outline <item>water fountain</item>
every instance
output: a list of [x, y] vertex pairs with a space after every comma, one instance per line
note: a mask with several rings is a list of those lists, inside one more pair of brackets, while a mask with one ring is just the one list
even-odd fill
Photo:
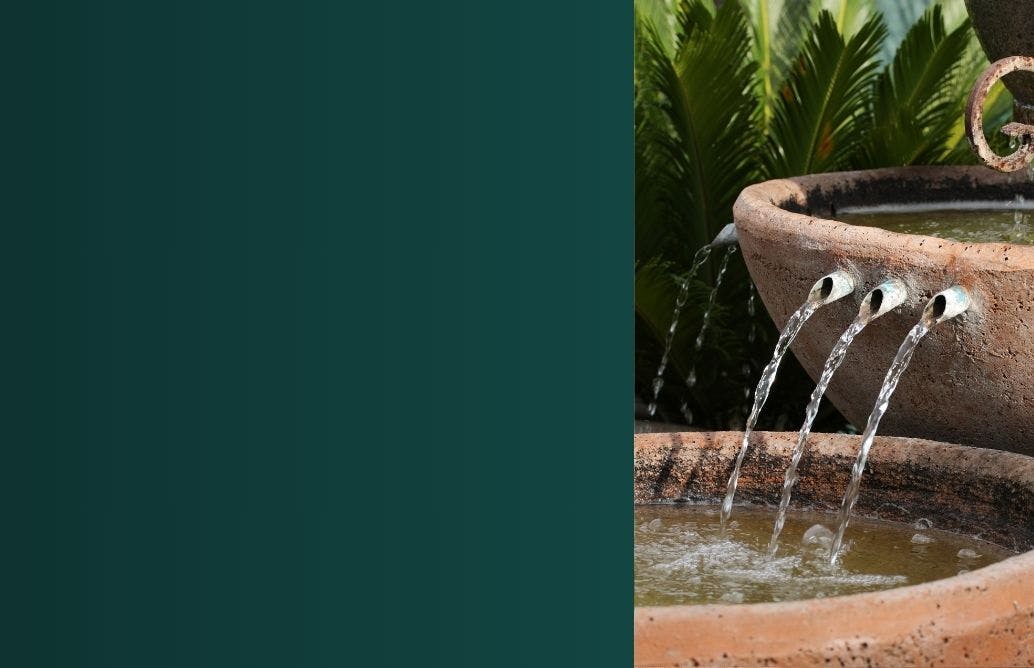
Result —
[[[993, 65], [975, 82], [967, 110], [966, 135], [986, 167], [913, 167], [801, 176], [746, 187], [733, 208], [739, 245], [758, 294], [782, 334], [759, 384], [745, 431], [639, 435], [635, 440], [635, 498], [638, 503], [680, 502], [712, 504], [724, 497], [720, 515], [724, 532], [735, 493], [741, 503], [781, 508], [766, 550], [775, 552], [792, 491], [795, 506], [840, 512], [824, 558], [833, 570], [852, 555], [845, 542], [852, 515], [916, 524], [911, 550], [922, 551], [929, 525], [977, 537], [1021, 554], [973, 571], [961, 562], [957, 575], [925, 584], [834, 598], [772, 603], [647, 606], [636, 608], [636, 663], [644, 665], [871, 664], [1028, 665], [1034, 662], [1034, 586], [1034, 457], [1034, 372], [1034, 240], [1027, 234], [1025, 212], [1034, 195], [1034, 182], [1023, 169], [1034, 162], [1034, 21], [997, 0], [966, 0], [975, 28]], [[789, 347], [817, 384], [799, 433], [751, 433], [781, 359]], [[889, 207], [896, 210], [957, 212], [997, 208], [1010, 218], [1001, 238], [889, 229], [856, 216]], [[982, 102], [992, 85], [1000, 79], [1015, 96], [1014, 121], [1002, 130], [1012, 138], [1010, 155], [996, 155], [982, 133]], [[823, 395], [854, 423], [867, 425], [861, 437], [809, 433]], [[810, 297], [816, 275], [841, 276], [851, 288], [819, 309]], [[960, 560], [973, 557], [968, 547], [957, 552]], [[861, 298], [863, 287], [879, 286]]]
[[[688, 299], [690, 284], [702, 266], [710, 257], [714, 250], [724, 248], [725, 252], [717, 273], [694, 345], [694, 352], [698, 353], [702, 346], [718, 290], [726, 271], [730, 257], [737, 247], [737, 238], [735, 225], [730, 223], [723, 228], [712, 242], [700, 248], [695, 254], [688, 271], [675, 279], [679, 287], [673, 312], [666, 336], [662, 357], [652, 383], [652, 398], [647, 410], [649, 416], [655, 416], [660, 392], [664, 385], [664, 374], [668, 364], [681, 313]], [[687, 415], [688, 407], [685, 397], [680, 405], [688, 424], [692, 423], [691, 415]], [[686, 385], [691, 389], [695, 381], [695, 372], [692, 368], [686, 378]]]
[[830, 550], [830, 563], [835, 563], [842, 545], [846, 529], [860, 490], [860, 483], [869, 452], [881, 420], [889, 407], [890, 399], [908, 366], [921, 339], [930, 332], [931, 328], [964, 312], [971, 305], [967, 291], [959, 286], [954, 286], [933, 297], [927, 305], [919, 321], [906, 336], [887, 372], [861, 438], [858, 454], [852, 469], [851, 479], [844, 496], [838, 517], [838, 528]]
[[783, 488], [778, 512], [769, 546], [769, 553], [774, 554], [777, 548], [779, 535], [783, 527], [791, 498], [792, 489], [797, 480], [797, 469], [805, 449], [812, 425], [817, 414], [821, 400], [830, 381], [844, 359], [849, 348], [854, 339], [869, 323], [894, 309], [902, 303], [907, 295], [907, 290], [902, 282], [896, 279], [889, 279], [870, 291], [863, 300], [857, 316], [834, 346], [824, 365], [822, 373], [811, 396], [805, 412], [805, 417], [784, 476]]
[[741, 465], [749, 447], [750, 437], [759, 415], [766, 401], [784, 355], [797, 335], [811, 316], [821, 307], [832, 303], [854, 292], [855, 283], [850, 275], [842, 271], [836, 271], [820, 279], [813, 285], [804, 302], [789, 319], [782, 331], [775, 347], [772, 358], [763, 371], [755, 392], [755, 399], [745, 427], [739, 452], [727, 484], [727, 489], [721, 509], [721, 520], [723, 524], [727, 521], [731, 511]]
[[[1028, 641], [1034, 632], [1034, 552], [1029, 552], [944, 580], [870, 593], [774, 603], [643, 606], [635, 609], [635, 664], [644, 666], [731, 665], [820, 665], [878, 665], [1027, 665], [1034, 660], [1034, 646]], [[950, 445], [926, 440], [883, 436], [875, 439], [856, 511], [860, 515], [911, 523], [923, 518], [937, 527], [961, 534], [974, 534], [1011, 550], [1032, 550], [1034, 540], [1034, 459], [1013, 453]], [[724, 493], [730, 461], [737, 453], [743, 435], [739, 432], [637, 434], [634, 447], [634, 498], [637, 503], [690, 503], [716, 500]], [[829, 512], [839, 506], [859, 443], [858, 436], [813, 433], [794, 501]], [[740, 479], [738, 498], [756, 505], [777, 504], [782, 476], [797, 436], [792, 432], [761, 432], [756, 435]]]

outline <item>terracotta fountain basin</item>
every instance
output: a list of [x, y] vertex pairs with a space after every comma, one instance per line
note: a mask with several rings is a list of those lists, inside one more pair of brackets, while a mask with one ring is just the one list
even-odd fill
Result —
[[855, 315], [866, 292], [888, 277], [902, 278], [911, 289], [905, 304], [867, 327], [857, 338], [825, 395], [859, 429], [864, 427], [885, 373], [906, 332], [916, 323], [924, 304], [934, 293], [958, 283], [970, 289], [974, 306], [961, 317], [937, 327], [922, 341], [879, 428], [882, 434], [919, 437], [1034, 454], [1034, 246], [990, 243], [963, 243], [837, 222], [837, 211], [849, 206], [963, 200], [1012, 200], [1018, 194], [1034, 199], [1034, 185], [1024, 173], [1002, 174], [983, 167], [913, 167], [815, 175], [770, 181], [746, 187], [735, 204], [734, 215], [744, 260], [770, 315], [781, 328], [818, 278], [838, 268], [855, 275], [856, 293], [818, 311], [799, 334], [791, 350], [815, 380], [832, 346]]
[[[959, 665], [1005, 666], [1034, 665], [1034, 551], [1034, 481], [1034, 458], [1001, 451], [971, 448], [909, 438], [876, 437], [857, 508], [859, 514], [902, 521], [926, 516], [939, 528], [974, 534], [1024, 553], [968, 573], [930, 583], [870, 593], [803, 601], [756, 604], [641, 607], [635, 609], [635, 666], [840, 666]], [[636, 434], [634, 487], [636, 503], [720, 498], [742, 435], [737, 432]], [[832, 510], [838, 507], [859, 441], [857, 436], [815, 434], [803, 459], [794, 504]], [[775, 503], [796, 433], [756, 433], [742, 471], [737, 502]]]

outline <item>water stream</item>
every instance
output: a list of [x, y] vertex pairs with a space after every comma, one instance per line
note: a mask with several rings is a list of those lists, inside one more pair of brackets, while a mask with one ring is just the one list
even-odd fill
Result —
[[889, 401], [910, 361], [919, 342], [930, 330], [931, 325], [924, 316], [912, 329], [904, 339], [886, 375], [862, 437], [860, 448], [851, 473], [851, 478], [844, 496], [838, 516], [838, 528], [830, 550], [830, 564], [835, 563], [849, 522], [851, 512], [857, 500], [862, 476], [869, 451], [876, 434], [879, 423], [889, 406]]
[[688, 298], [690, 284], [695, 275], [710, 255], [712, 246], [707, 245], [699, 249], [694, 256], [690, 269], [684, 276], [678, 278], [679, 287], [670, 325], [666, 337], [662, 358], [652, 383], [652, 399], [648, 407], [648, 413], [651, 417], [655, 415], [659, 394], [664, 384], [663, 375], [666, 369], [682, 309]]
[[823, 277], [812, 288], [804, 304], [790, 316], [778, 339], [771, 359], [763, 370], [755, 391], [753, 405], [745, 426], [741, 447], [737, 455], [727, 486], [727, 491], [721, 507], [721, 521], [723, 525], [729, 518], [743, 460], [749, 447], [749, 439], [774, 382], [781, 362], [790, 345], [805, 323], [820, 307], [853, 292], [854, 286], [853, 279], [844, 272], [838, 271]]
[[826, 361], [820, 378], [812, 394], [805, 412], [805, 417], [792, 453], [791, 461], [785, 473], [781, 499], [768, 549], [770, 554], [776, 554], [779, 536], [783, 528], [793, 489], [797, 479], [797, 469], [814, 421], [817, 415], [821, 400], [829, 383], [846, 356], [847, 351], [854, 339], [864, 328], [872, 318], [872, 314], [864, 309], [843, 334], [835, 345]]
[[[694, 343], [691, 366], [690, 370], [685, 379], [686, 390], [692, 390], [696, 383], [696, 362], [703, 345], [716, 301], [717, 293], [723, 281], [731, 257], [737, 250], [737, 245], [729, 245], [724, 254], [715, 278], [702, 318], [700, 329]], [[684, 390], [680, 409], [687, 424], [692, 425], [694, 417], [688, 404], [689, 400], [688, 392]]]

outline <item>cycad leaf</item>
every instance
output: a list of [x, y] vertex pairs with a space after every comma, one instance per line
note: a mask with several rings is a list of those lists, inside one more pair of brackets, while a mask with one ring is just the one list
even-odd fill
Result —
[[680, 11], [685, 36], [674, 59], [667, 59], [646, 25], [644, 31], [643, 59], [638, 74], [643, 91], [639, 99], [650, 108], [642, 110], [643, 124], [638, 137], [648, 138], [651, 144], [646, 157], [657, 181], [666, 184], [659, 189], [669, 214], [663, 222], [637, 220], [637, 224], [668, 225], [684, 256], [671, 258], [685, 265], [693, 251], [709, 241], [731, 218], [731, 207], [741, 188], [756, 175], [752, 158], [758, 135], [752, 119], [755, 103], [752, 94], [755, 85], [754, 70], [749, 56], [750, 36], [746, 17], [738, 1], [725, 2], [712, 18], [704, 3], [697, 1], [684, 3]]
[[790, 67], [811, 22], [813, 0], [752, 0], [746, 4], [750, 12], [753, 31], [754, 58], [758, 65], [758, 96], [760, 100], [760, 116], [762, 132], [766, 130], [771, 121], [779, 90], [786, 77]]
[[766, 148], [765, 174], [770, 177], [789, 176], [833, 170], [847, 166], [859, 147], [861, 122], [867, 110], [867, 104], [873, 83], [878, 73], [876, 59], [885, 31], [878, 15], [872, 16], [847, 43], [838, 31], [833, 17], [828, 11], [821, 11], [813, 27], [813, 32], [804, 47], [782, 92], [782, 98], [776, 109]]
[[674, 54], [677, 42], [677, 28], [675, 12], [671, 8], [669, 0], [635, 0], [635, 13], [641, 16], [653, 26], [660, 44], [666, 54], [670, 56]]
[[877, 12], [873, 0], [822, 0], [821, 7], [830, 12], [834, 19], [839, 32], [846, 37], [850, 37], [856, 34]]
[[946, 141], [961, 114], [963, 97], [956, 94], [954, 83], [964, 63], [964, 55], [972, 34], [967, 20], [949, 34], [939, 5], [934, 5], [920, 17], [906, 35], [892, 61], [879, 76], [874, 88], [873, 109], [864, 150], [853, 166], [860, 168], [934, 163], [940, 161], [946, 153]]
[[875, 4], [877, 9], [883, 16], [888, 35], [881, 53], [881, 60], [885, 62], [891, 62], [894, 58], [898, 48], [911, 28], [929, 6], [933, 0], [914, 0], [902, 2], [901, 0], [876, 0]]

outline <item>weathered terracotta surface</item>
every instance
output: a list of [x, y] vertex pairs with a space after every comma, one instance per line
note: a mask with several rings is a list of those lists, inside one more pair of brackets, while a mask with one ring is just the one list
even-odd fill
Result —
[[858, 336], [826, 394], [850, 421], [863, 428], [887, 369], [905, 334], [917, 321], [924, 304], [933, 294], [958, 282], [970, 290], [975, 304], [967, 314], [936, 327], [921, 343], [881, 424], [881, 434], [919, 437], [1034, 454], [1034, 245], [961, 243], [836, 222], [836, 210], [850, 205], [976, 199], [1011, 199], [1017, 194], [1034, 199], [1034, 184], [1023, 174], [1002, 174], [983, 167], [912, 167], [816, 175], [770, 181], [745, 188], [736, 203], [734, 213], [743, 256], [769, 313], [780, 328], [801, 303], [816, 279], [833, 270], [844, 269], [856, 276], [856, 294], [820, 309], [799, 334], [791, 349], [813, 379], [817, 377], [832, 346], [855, 315], [864, 293], [890, 276], [901, 278], [910, 288], [911, 298], [895, 311], [880, 318]]
[[[806, 601], [761, 604], [643, 607], [635, 609], [635, 666], [832, 666], [1034, 666], [1034, 552], [1027, 552], [999, 563], [941, 581], [880, 592]], [[1001, 544], [1030, 550], [1034, 541], [1034, 459], [1011, 453], [962, 447], [915, 439], [878, 437], [872, 449], [858, 507], [860, 513], [898, 519], [928, 517], [940, 528], [952, 526], [964, 531], [987, 527], [986, 537]], [[639, 502], [721, 496], [742, 433], [738, 431], [635, 435], [635, 500]], [[795, 502], [820, 507], [837, 507], [860, 439], [856, 436], [815, 434], [802, 462]], [[795, 438], [793, 433], [758, 433], [743, 468], [738, 499], [778, 503], [779, 484]]]

